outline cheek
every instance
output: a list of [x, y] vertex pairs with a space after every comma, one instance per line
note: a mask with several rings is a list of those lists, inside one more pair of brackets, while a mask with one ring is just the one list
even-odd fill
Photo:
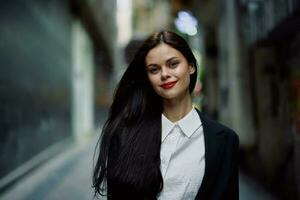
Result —
[[189, 71], [185, 69], [181, 69], [181, 70], [177, 72], [176, 76], [185, 82], [188, 81], [189, 83], [190, 75]]
[[185, 73], [181, 75], [181, 85], [182, 89], [184, 89], [189, 88], [190, 82], [190, 74], [189, 73]]

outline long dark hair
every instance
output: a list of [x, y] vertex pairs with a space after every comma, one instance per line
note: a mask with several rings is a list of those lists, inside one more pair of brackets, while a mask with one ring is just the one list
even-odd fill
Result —
[[99, 194], [104, 196], [106, 191], [109, 198], [115, 199], [120, 196], [123, 200], [129, 197], [132, 199], [156, 199], [157, 194], [163, 189], [163, 180], [160, 171], [161, 122], [161, 115], [163, 107], [161, 99], [153, 90], [148, 80], [145, 68], [145, 57], [150, 50], [159, 44], [164, 43], [169, 45], [181, 52], [190, 64], [194, 66], [196, 70], [190, 77], [189, 91], [192, 92], [196, 82], [197, 74], [197, 65], [196, 60], [190, 48], [185, 40], [174, 32], [168, 31], [162, 31], [154, 33], [147, 38], [140, 47], [126, 70], [119, 83], [115, 92], [114, 99], [109, 111], [108, 118], [102, 130], [102, 134], [100, 140], [99, 155], [94, 169], [93, 180], [93, 186], [95, 190], [95, 197]]

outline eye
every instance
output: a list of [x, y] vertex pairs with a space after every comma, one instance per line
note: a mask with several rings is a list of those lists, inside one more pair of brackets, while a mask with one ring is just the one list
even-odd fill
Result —
[[169, 63], [170, 68], [176, 68], [178, 66], [179, 62], [177, 61], [172, 61], [171, 63], [170, 61], [170, 65]]
[[156, 67], [150, 67], [150, 69], [149, 67], [147, 71], [151, 74], [155, 74], [159, 72], [159, 69]]

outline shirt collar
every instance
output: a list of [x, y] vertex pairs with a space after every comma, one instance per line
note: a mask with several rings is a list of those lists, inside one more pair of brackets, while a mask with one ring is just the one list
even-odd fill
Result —
[[169, 133], [173, 130], [177, 123], [180, 128], [185, 136], [190, 137], [202, 124], [199, 116], [194, 107], [188, 114], [178, 121], [174, 123], [172, 122], [166, 117], [162, 114], [162, 141], [166, 138]]
[[161, 138], [163, 142], [164, 140], [167, 136], [174, 128], [175, 127], [175, 123], [172, 122], [166, 117], [162, 114], [162, 138]]

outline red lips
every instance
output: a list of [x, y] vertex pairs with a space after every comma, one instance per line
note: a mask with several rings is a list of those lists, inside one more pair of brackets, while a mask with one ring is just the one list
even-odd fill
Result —
[[167, 89], [171, 89], [177, 82], [178, 81], [174, 81], [172, 82], [168, 82], [164, 84], [161, 85], [162, 88]]

